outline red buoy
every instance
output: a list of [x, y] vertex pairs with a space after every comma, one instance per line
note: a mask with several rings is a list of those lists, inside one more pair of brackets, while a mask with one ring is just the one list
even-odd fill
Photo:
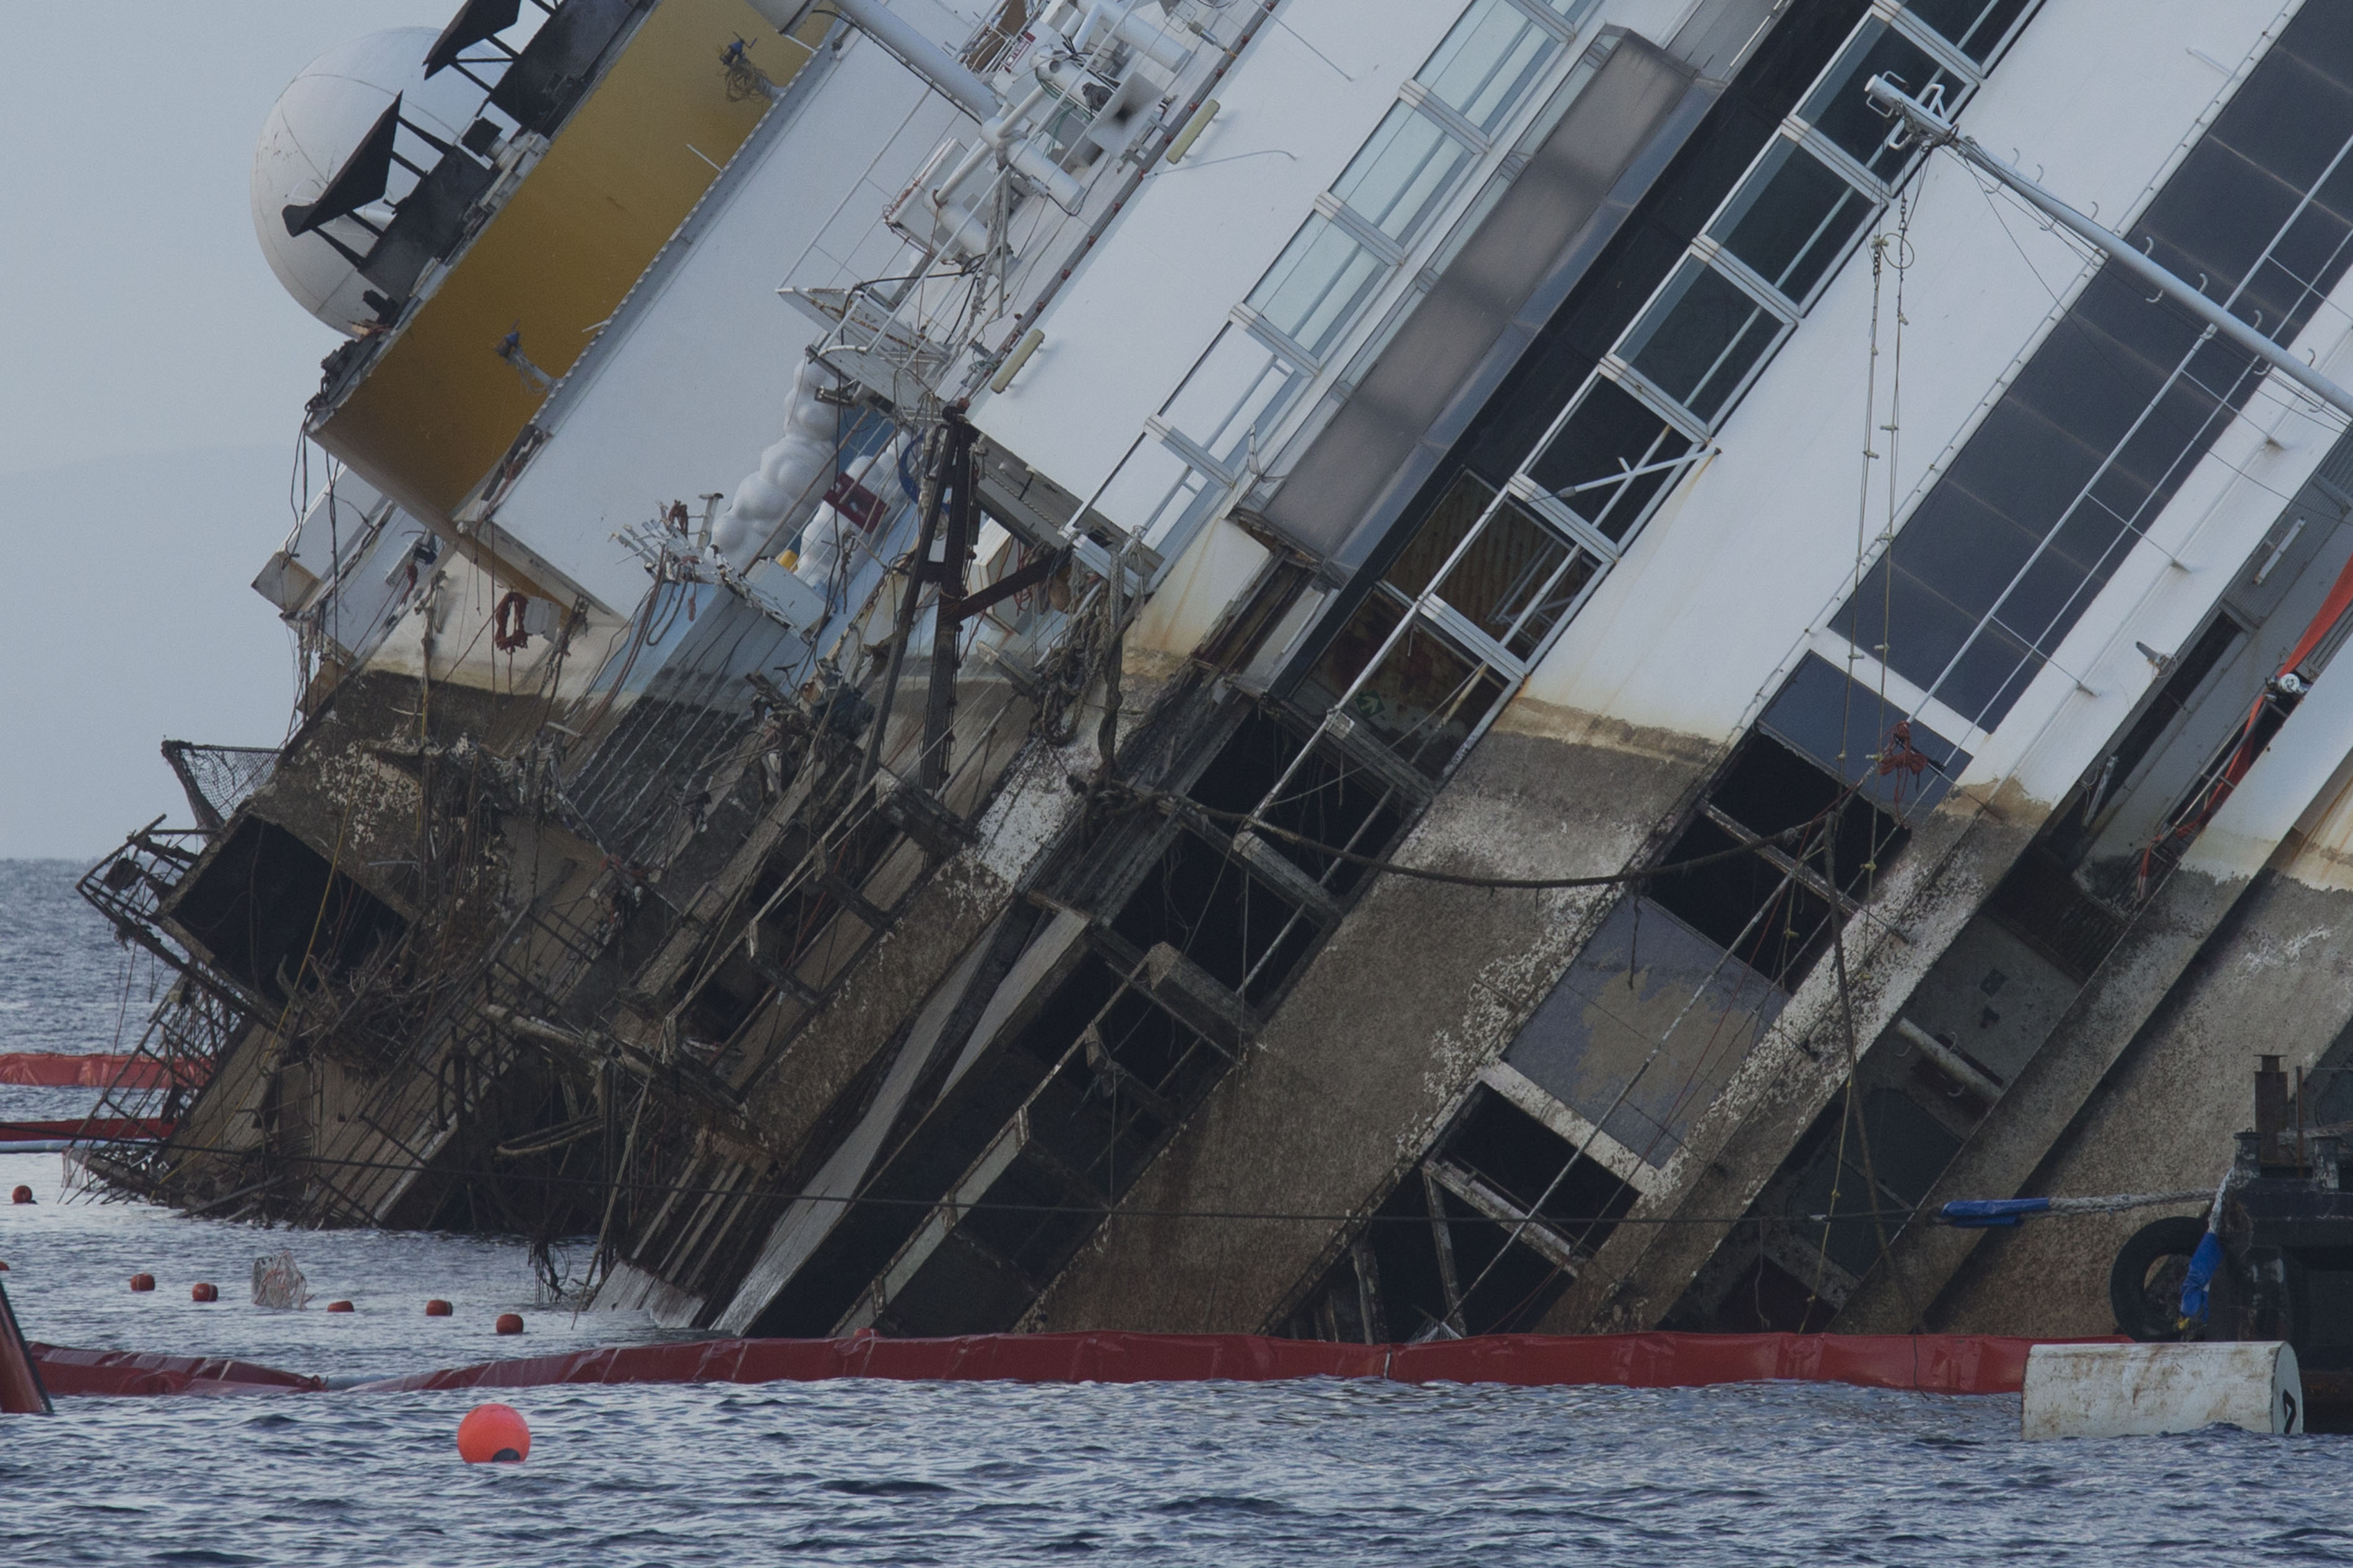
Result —
[[491, 1402], [475, 1407], [460, 1421], [456, 1440], [462, 1459], [469, 1464], [512, 1462], [517, 1464], [528, 1458], [532, 1437], [525, 1419], [511, 1406]]
[[449, 1317], [453, 1315], [454, 1309], [451, 1303], [445, 1300], [432, 1299], [427, 1301], [425, 1308], [425, 1315], [431, 1317]]
[[350, 1313], [355, 1310], [353, 1303], [346, 1300], [337, 1300], [330, 1302], [325, 1309], [328, 1313]]
[[12, 1194], [12, 1203], [18, 1205], [32, 1205], [35, 1201], [32, 1190], [28, 1185], [19, 1184], [15, 1187]]
[[156, 1288], [155, 1278], [150, 1273], [141, 1272], [131, 1276], [129, 1281], [129, 1289], [133, 1292], [151, 1292]]
[[192, 1300], [201, 1303], [216, 1302], [218, 1299], [218, 1289], [215, 1284], [208, 1282], [197, 1282], [192, 1287], [191, 1295]]
[[496, 1319], [495, 1329], [496, 1333], [502, 1336], [522, 1334], [524, 1331], [523, 1320], [518, 1313], [502, 1313]]

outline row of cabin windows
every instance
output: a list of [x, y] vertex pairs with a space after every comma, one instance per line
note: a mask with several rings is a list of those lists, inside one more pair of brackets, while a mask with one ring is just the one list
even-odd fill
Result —
[[[1995, 727], [2260, 383], [2263, 365], [2108, 263], [2100, 268], [1924, 498], [1836, 623], [1861, 647], [1879, 647], [1888, 666], [1984, 730]], [[2277, 342], [2293, 341], [2353, 259], [2353, 0], [2308, 0], [2164, 185], [2127, 237]]]
[[1892, 75], [1956, 111], [1980, 81], [1979, 63], [2021, 23], [2027, 5], [2013, 3], [1861, 15], [1861, 5], [1820, 5], [1784, 20], [1716, 107], [1627, 230], [1554, 321], [1396, 534], [1388, 565], [1337, 625], [1305, 671], [1301, 699], [1335, 705], [1341, 723], [1362, 728], [1433, 777], [1452, 763], [1591, 591], [1675, 479], [1709, 451], [1715, 431], [1922, 154], [1916, 144], [1898, 144], [1861, 90], [1872, 75]]
[[1539, 84], [1553, 73], [1593, 0], [1475, 0], [1406, 85], [1390, 110], [1155, 418], [1154, 427], [1106, 485], [1101, 506], [1166, 556], [1240, 478], [1253, 450], [1316, 378], [1476, 167], [1495, 147]]

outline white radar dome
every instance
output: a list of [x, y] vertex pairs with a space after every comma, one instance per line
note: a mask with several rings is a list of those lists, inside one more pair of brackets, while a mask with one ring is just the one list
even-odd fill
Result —
[[[343, 218], [301, 237], [290, 234], [282, 210], [317, 198], [396, 98], [402, 98], [402, 119], [453, 143], [470, 124], [485, 99], [481, 89], [457, 69], [444, 69], [427, 80], [423, 60], [440, 30], [419, 26], [370, 34], [328, 50], [301, 72], [282, 93], [263, 125], [252, 168], [249, 196], [257, 237], [273, 271], [290, 294], [319, 320], [350, 335], [375, 314], [361, 297], [371, 286], [324, 236], [327, 232], [363, 256], [374, 237], [358, 222]], [[403, 136], [400, 155], [428, 168], [434, 154], [423, 142]], [[381, 228], [389, 219], [392, 208], [380, 201], [362, 209], [360, 215]], [[392, 189], [402, 192], [414, 178], [395, 163]]]

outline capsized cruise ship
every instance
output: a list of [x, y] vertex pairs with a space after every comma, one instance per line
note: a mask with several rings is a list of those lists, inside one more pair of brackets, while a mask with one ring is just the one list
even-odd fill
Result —
[[142, 829], [84, 883], [121, 931], [176, 971], [142, 1047], [171, 1087], [109, 1103], [177, 1124], [166, 1142], [81, 1146], [91, 1181], [215, 1215], [595, 1237], [582, 1299], [714, 1331], [786, 1335], [1108, 1327], [1364, 1339], [1657, 1327], [2110, 1332], [2108, 1263], [2135, 1213], [2004, 1232], [1928, 1224], [1947, 1198], [2212, 1188], [2258, 1053], [2283, 1058], [2314, 1124], [2353, 1119], [2353, 677], [2327, 673], [2353, 620], [2352, 0], [472, 0], [324, 56], [269, 112], [252, 174], [261, 249], [299, 303], [346, 335], [306, 409], [308, 513], [254, 580], [301, 648], [301, 713], [282, 751], [171, 744], [195, 822]]

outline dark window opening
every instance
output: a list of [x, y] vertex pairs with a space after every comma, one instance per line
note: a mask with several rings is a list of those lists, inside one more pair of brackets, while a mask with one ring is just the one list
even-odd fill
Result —
[[[1320, 745], [1303, 761], [1277, 797], [1268, 803], [1261, 813], [1261, 819], [1319, 844], [1365, 856], [1379, 856], [1405, 826], [1409, 807], [1396, 790], [1362, 768], [1333, 758]], [[1337, 899], [1353, 892], [1366, 875], [1366, 868], [1323, 851], [1269, 837], [1268, 846], [1323, 885]]]
[[[1712, 421], [1746, 381], [1748, 372], [1767, 355], [1783, 325], [1739, 285], [1713, 267], [1695, 262], [1688, 264], [1674, 290], [1662, 297], [1649, 321], [1622, 351], [1639, 373], [1704, 421]], [[1653, 443], [1644, 442], [1644, 463], [1660, 460], [1650, 455]]]
[[1483, 514], [1495, 494], [1494, 487], [1466, 469], [1432, 507], [1424, 524], [1414, 532], [1383, 578], [1408, 598], [1417, 597], [1429, 588], [1441, 567]]
[[[1419, 592], [1467, 525], [1455, 516], [1467, 502], [1456, 488], [1465, 472], [1480, 477], [1490, 492], [1513, 472], [1662, 281], [1683, 258], [1691, 243], [1865, 11], [1863, 0], [1821, 0], [1797, 8], [1775, 25], [1604, 252], [1556, 312], [1357, 577], [1354, 593], [1363, 595], [1392, 563], [1411, 553], [1418, 564], [1400, 568]], [[1335, 695], [1362, 669], [1383, 635], [1396, 624], [1397, 611], [1372, 609], [1377, 595], [1358, 610], [1330, 617], [1338, 629], [1311, 665], [1310, 679]], [[1569, 501], [1581, 514], [1623, 529], [1666, 477], [1611, 486], [1607, 477], [1619, 471], [1615, 452], [1561, 485], [1603, 480], [1591, 496]], [[1369, 611], [1377, 632], [1361, 620]]]
[[[1809, 829], [1787, 852], [1826, 881], [1826, 859], [1834, 858], [1839, 886], [1850, 898], [1863, 895], [1879, 868], [1908, 841], [1909, 830], [1862, 796], [1848, 794], [1835, 778], [1767, 735], [1756, 735], [1743, 745], [1706, 804], [1751, 836], [1766, 838], [1790, 827]], [[1814, 889], [1760, 854], [1737, 855], [1652, 881], [1650, 897], [1778, 986], [1793, 991], [1832, 940], [1830, 905]], [[1742, 841], [1726, 826], [1703, 813], [1664, 855], [1666, 863], [1693, 860], [1731, 850]]]
[[184, 886], [170, 911], [171, 919], [209, 954], [216, 964], [252, 992], [282, 1004], [298, 985], [346, 972], [385, 942], [397, 940], [406, 930], [403, 919], [291, 832], [261, 818], [248, 816], [200, 875]]
[[1409, 1342], [1450, 1331], [1448, 1274], [1451, 1273], [1458, 1317], [1469, 1333], [1526, 1332], [1535, 1328], [1572, 1282], [1569, 1276], [1535, 1248], [1511, 1239], [1511, 1230], [1442, 1188], [1434, 1189], [1444, 1236], [1430, 1222], [1433, 1184], [1414, 1170], [1404, 1176], [1351, 1247], [1335, 1260], [1276, 1330], [1282, 1337], [1366, 1343]]
[[1968, 763], [1970, 756], [1868, 687], [1852, 679], [1821, 657], [1809, 653], [1760, 718], [1758, 726], [1799, 753], [1856, 785], [1859, 793], [1901, 820], [1909, 821], [1941, 799]]
[[1727, 250], [1793, 302], [1802, 302], [1877, 208], [1876, 203], [1793, 140], [1782, 139], [1734, 205], [1718, 219], [1715, 231]]
[[1760, 1254], [1739, 1274], [1711, 1318], [1699, 1326], [1703, 1331], [1731, 1333], [1767, 1332], [1813, 1333], [1826, 1329], [1838, 1310], [1831, 1301], [1822, 1299], [1809, 1283]]
[[1262, 1005], [1277, 992], [1303, 958], [1317, 934], [1317, 927], [1264, 881], [1193, 833], [1181, 831], [1114, 919], [1112, 929], [1141, 952], [1165, 942], [1252, 1005]]
[[1482, 1088], [1475, 1090], [1467, 1114], [1443, 1145], [1440, 1157], [1482, 1178], [1522, 1213], [1534, 1215], [1569, 1244], [1588, 1254], [1603, 1246], [1638, 1194], [1627, 1182], [1499, 1095]]
[[[1214, 812], [1248, 815], [1321, 846], [1367, 856], [1379, 854], [1404, 825], [1408, 807], [1393, 785], [1319, 744], [1302, 754], [1303, 738], [1296, 726], [1264, 709], [1253, 709], [1186, 794]], [[1261, 835], [1261, 842], [1338, 898], [1345, 898], [1363, 879], [1365, 868], [1338, 856], [1269, 835]], [[1245, 830], [1239, 824], [1220, 821], [1219, 825], [1238, 835]]]
[[[1837, 1266], [1860, 1279], [1880, 1258], [1882, 1230], [1891, 1245], [1914, 1207], [1925, 1197], [1961, 1142], [1926, 1109], [1898, 1090], [1880, 1087], [1862, 1095], [1861, 1116], [1848, 1115], [1848, 1097], [1841, 1096], [1824, 1113], [1812, 1133], [1810, 1160], [1790, 1193], [1788, 1213], [1790, 1230], [1810, 1253], [1820, 1249]], [[1877, 1178], [1876, 1189], [1866, 1176], [1866, 1164]]]
[[1094, 1024], [1030, 1105], [1031, 1138], [1073, 1176], [1082, 1177], [1089, 1198], [1108, 1204], [1121, 1196], [1179, 1121], [1220, 1079], [1230, 1058], [1149, 999], [1132, 990], [1117, 998]]
[[2177, 661], [2146, 711], [2133, 723], [2114, 751], [2094, 768], [2079, 812], [2070, 814], [2052, 837], [2052, 851], [2063, 861], [2073, 861], [2088, 844], [2093, 821], [2105, 805], [2124, 798], [2140, 765], [2157, 743], [2174, 725], [2212, 671], [2247, 633], [2237, 621], [2226, 615], [2218, 615]]
[[1603, 379], [1593, 382], [1572, 417], [1531, 466], [1530, 475], [1607, 537], [1621, 541], [1653, 498], [1683, 471], [1680, 466], [1694, 458], [1701, 445], [1613, 381]]
[[2126, 921], [2077, 883], [2069, 864], [2045, 845], [2030, 846], [2000, 883], [1986, 907], [1998, 922], [2078, 984], [2084, 983], [2122, 937]]

